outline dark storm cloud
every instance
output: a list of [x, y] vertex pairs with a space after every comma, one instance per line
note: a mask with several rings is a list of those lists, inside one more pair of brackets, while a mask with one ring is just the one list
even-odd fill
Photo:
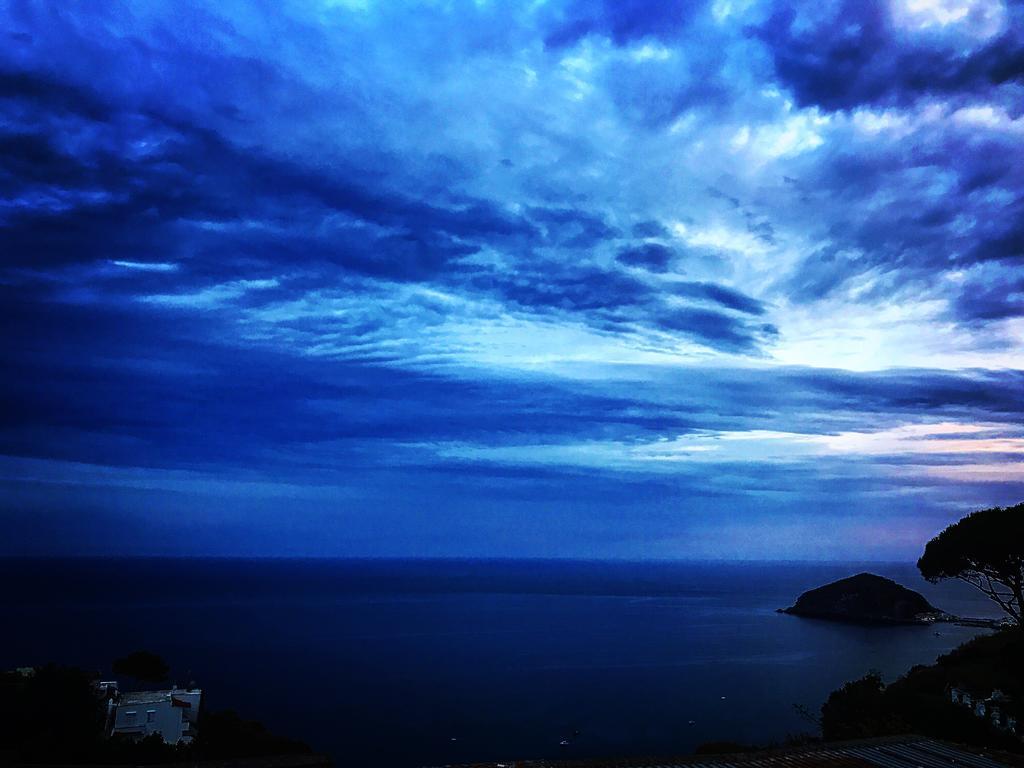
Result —
[[[589, 266], [568, 269], [543, 262], [522, 266], [514, 277], [493, 271], [473, 271], [468, 283], [476, 290], [492, 292], [522, 308], [537, 310], [573, 313], [596, 328], [627, 330], [651, 329], [685, 336], [712, 349], [755, 354], [778, 335], [777, 329], [769, 324], [751, 322], [741, 315], [699, 306], [674, 306], [664, 299], [670, 295], [714, 304], [721, 308], [747, 314], [759, 315], [765, 312], [760, 302], [742, 293], [718, 284], [685, 282], [662, 285], [652, 283], [618, 270]], [[651, 271], [664, 271], [656, 266], [661, 252], [649, 253], [642, 247], [619, 252], [616, 258], [627, 263], [641, 264]]]
[[[236, 242], [245, 258], [235, 258], [234, 271], [246, 275], [246, 261], [324, 258], [357, 272], [400, 279], [421, 279], [437, 273], [447, 261], [477, 250], [471, 240], [535, 235], [534, 226], [501, 211], [487, 201], [468, 199], [443, 205], [416, 200], [382, 187], [371, 188], [251, 150], [241, 150], [211, 131], [160, 116], [123, 111], [102, 124], [60, 123], [43, 133], [11, 132], [0, 136], [0, 189], [25, 202], [6, 216], [0, 239], [6, 264], [36, 267], [111, 259], [169, 261], [209, 248], [222, 250], [232, 234], [206, 234], [201, 230], [183, 231], [183, 223], [231, 225], [255, 217], [278, 226], [258, 237], [243, 235], [249, 242]], [[340, 213], [391, 231], [377, 235], [323, 237], [311, 225], [315, 219]], [[50, 108], [50, 89], [41, 86], [17, 91], [35, 110]], [[129, 141], [147, 142], [155, 148], [138, 157], [127, 151]], [[131, 124], [130, 135], [121, 137], [117, 122]], [[76, 91], [68, 86], [59, 92], [65, 103]], [[83, 141], [68, 141], [69, 133], [79, 133]], [[218, 262], [224, 272], [231, 271], [229, 264]], [[58, 147], [58, 137], [71, 148]]]
[[[800, 345], [816, 338], [805, 319], [833, 301], [839, 328], [879, 314], [868, 330], [887, 343], [887, 310], [939, 306], [915, 327], [927, 337], [932, 322], [971, 336], [968, 354], [1014, 349], [996, 330], [1020, 314], [1022, 228], [1017, 7], [1005, 31], [972, 47], [922, 36], [908, 43], [873, 4], [839, 6], [843, 24], [813, 5], [805, 23], [779, 5], [633, 2], [378, 4], [199, 5], [154, 2], [80, 7], [14, 3], [0, 55], [0, 334], [0, 471], [0, 517], [43, 552], [46, 525], [58, 526], [60, 548], [101, 550], [104, 536], [84, 536], [75, 514], [105, 531], [136, 531], [127, 551], [154, 537], [187, 551], [197, 530], [215, 551], [243, 530], [254, 553], [342, 548], [351, 553], [496, 551], [544, 553], [570, 539], [573, 555], [614, 543], [626, 554], [645, 554], [644, 535], [675, 547], [691, 526], [718, 543], [721, 510], [756, 539], [777, 516], [808, 509], [832, 521], [879, 518], [878, 497], [911, 520], [940, 520], [953, 500], [1001, 498], [1017, 486], [910, 477], [916, 465], [956, 470], [956, 457], [834, 456], [811, 462], [760, 444], [780, 437], [798, 453], [816, 439], [944, 421], [1000, 426], [993, 434], [1013, 436], [1024, 414], [1022, 374], [1005, 370], [886, 370], [870, 373], [783, 365], [771, 356], [824, 365]], [[860, 104], [877, 108], [862, 134], [852, 113]], [[706, 456], [689, 453], [682, 437], [705, 442]], [[900, 365], [900, 348], [878, 359]], [[183, 513], [190, 533], [174, 532]]]
[[[519, 441], [656, 434], [665, 429], [685, 430], [691, 422], [690, 409], [660, 406], [637, 408], [634, 400], [614, 389], [586, 392], [545, 382], [523, 382], [441, 376], [370, 363], [309, 360], [259, 345], [240, 347], [217, 339], [229, 338], [232, 330], [216, 315], [197, 316], [182, 309], [153, 310], [131, 302], [96, 304], [43, 303], [35, 292], [5, 289], [0, 329], [11, 342], [0, 353], [5, 368], [20, 373], [1, 382], [0, 449], [12, 455], [119, 465], [181, 467], [209, 464], [237, 467], [276, 466], [304, 471], [332, 464], [342, 454], [349, 460], [373, 464], [391, 450], [383, 441]], [[514, 430], [509, 425], [508, 414], [515, 413]]]
[[956, 297], [952, 310], [953, 316], [962, 321], [983, 323], [1024, 316], [1024, 267], [1010, 270], [989, 280], [968, 281]]
[[806, 256], [802, 261], [799, 267], [786, 281], [786, 291], [790, 298], [799, 302], [812, 302], [826, 297], [850, 278], [870, 267], [861, 263], [854, 257], [840, 251], [834, 247], [824, 247]]
[[657, 272], [664, 272], [675, 255], [672, 249], [658, 243], [643, 243], [643, 244], [626, 247], [619, 251], [616, 257], [620, 262], [629, 266], [638, 266]]
[[[171, 296], [201, 290], [206, 284], [237, 280], [273, 281], [277, 284], [236, 299], [237, 307], [282, 300], [302, 286], [337, 278], [335, 270], [385, 281], [431, 281], [450, 288], [495, 294], [521, 308], [578, 314], [593, 327], [656, 330], [682, 334], [712, 347], [753, 352], [771, 335], [736, 318], [693, 310], [665, 310], [661, 289], [614, 270], [549, 261], [541, 269], [532, 254], [537, 248], [594, 249], [613, 242], [622, 234], [600, 212], [568, 206], [532, 206], [517, 214], [489, 199], [441, 191], [423, 197], [395, 190], [387, 181], [392, 169], [386, 165], [368, 173], [357, 164], [336, 163], [326, 166], [285, 158], [263, 146], [242, 146], [198, 122], [193, 114], [173, 114], [171, 105], [109, 91], [102, 101], [91, 87], [55, 82], [51, 75], [6, 70], [6, 95], [17, 108], [1, 142], [7, 145], [0, 181], [8, 196], [22, 202], [6, 214], [0, 240], [8, 267], [65, 270], [80, 265], [119, 262], [168, 266], [164, 272], [108, 276], [100, 291], [128, 298], [132, 290]], [[647, 244], [621, 250], [620, 261], [662, 272], [671, 256], [665, 246]], [[502, 248], [517, 261], [511, 274], [496, 274], [460, 263], [485, 248]], [[605, 9], [616, 35], [640, 34], [647, 28], [633, 24], [651, 9]], [[706, 289], [698, 297], [747, 312], [731, 295], [712, 296]], [[667, 23], [678, 15], [674, 11], [661, 17]]]
[[1024, 371], [971, 371], [955, 372], [910, 370], [860, 374], [840, 371], [808, 371], [792, 370], [782, 374], [782, 379], [797, 385], [797, 391], [814, 392], [816, 397], [832, 400], [835, 408], [856, 410], [871, 413], [893, 412], [907, 414], [921, 410], [951, 417], [970, 419], [1017, 419], [1024, 415]]
[[0, 98], [7, 100], [34, 104], [51, 113], [69, 113], [82, 116], [95, 121], [107, 120], [112, 114], [109, 104], [92, 91], [35, 73], [22, 71], [0, 69]]
[[1017, 2], [1007, 6], [1011, 18], [1006, 31], [991, 40], [971, 48], [956, 50], [910, 41], [907, 34], [893, 28], [889, 4], [880, 0], [846, 0], [831, 7], [831, 13], [818, 15], [810, 9], [783, 4], [753, 33], [768, 44], [778, 77], [790, 88], [801, 106], [817, 105], [827, 110], [851, 109], [861, 105], [906, 105], [924, 96], [972, 93], [1008, 83], [1019, 83], [1024, 75], [1024, 38], [1021, 25], [1023, 9]]
[[623, 273], [592, 267], [583, 267], [567, 270], [551, 264], [538, 264], [536, 272], [526, 272], [510, 278], [495, 275], [491, 279], [483, 278], [476, 281], [478, 285], [484, 286], [490, 283], [496, 286], [504, 296], [522, 306], [558, 309], [573, 311], [610, 310], [636, 306], [643, 306], [654, 299], [656, 292], [649, 284]]
[[[641, 326], [682, 333], [711, 346], [754, 352], [764, 337], [761, 328], [751, 330], [735, 318], [661, 311], [657, 288], [623, 274], [594, 267], [568, 268], [554, 261], [538, 271], [526, 261], [515, 276], [493, 275], [462, 280], [459, 269], [443, 274], [455, 261], [503, 241], [518, 249], [544, 246], [591, 248], [619, 235], [600, 215], [572, 208], [533, 207], [525, 218], [505, 213], [488, 201], [462, 198], [445, 205], [417, 200], [380, 186], [369, 187], [275, 158], [259, 151], [239, 149], [215, 133], [182, 120], [112, 108], [110, 120], [101, 124], [62, 124], [50, 134], [11, 133], [1, 139], [17, 150], [3, 169], [12, 194], [27, 197], [33, 189], [65, 197], [69, 205], [27, 205], [7, 217], [0, 243], [11, 256], [7, 264], [37, 268], [116, 260], [175, 264], [175, 273], [138, 279], [153, 291], [158, 280], [199, 287], [203, 280], [256, 279], [272, 276], [276, 270], [324, 270], [329, 265], [374, 278], [397, 280], [440, 280], [487, 291], [495, 287], [503, 297], [523, 307], [603, 314], [590, 320], [597, 326]], [[620, 252], [620, 260], [661, 271], [671, 255], [663, 245], [648, 244]], [[155, 147], [139, 158], [123, 151], [125, 139], [110, 124], [130, 124], [130, 138]], [[57, 129], [76, 130], [87, 138], [71, 151], [57, 146]], [[325, 229], [314, 222], [343, 212], [355, 226]], [[48, 89], [22, 89], [34, 109], [48, 108], [38, 97]], [[700, 295], [745, 312], [747, 308], [703, 290]], [[254, 230], [241, 224], [253, 218], [268, 225]], [[280, 298], [282, 287], [252, 300]]]
[[582, 2], [578, 0], [572, 0], [555, 10], [551, 28], [545, 36], [545, 44], [554, 48], [570, 46], [588, 35], [594, 34], [606, 36], [619, 45], [647, 37], [664, 39], [674, 37], [693, 15], [706, 5], [700, 0], [603, 0], [599, 2]]
[[655, 238], [666, 237], [670, 234], [663, 224], [655, 220], [646, 220], [635, 223], [632, 228], [632, 232], [633, 236], [638, 238], [649, 237]]
[[[124, 466], [256, 468], [299, 476], [345, 466], [437, 465], [438, 458], [402, 446], [452, 443], [496, 446], [598, 440], [650, 440], [702, 430], [789, 429], [813, 434], [841, 430], [869, 415], [877, 428], [898, 424], [923, 412], [946, 419], [1017, 422], [1024, 417], [1024, 373], [907, 371], [872, 374], [788, 369], [755, 373], [729, 369], [637, 370], [634, 378], [590, 383], [422, 372], [369, 362], [306, 358], [258, 344], [229, 343], [231, 328], [215, 315], [198, 316], [180, 309], [153, 310], [130, 303], [104, 305], [44, 304], [28, 293], [5, 290], [0, 330], [11, 341], [0, 353], [4, 368], [20, 372], [0, 382], [0, 450], [9, 455]], [[688, 310], [662, 320], [724, 345], [749, 346], [748, 329], [719, 312]]]
[[589, 248], [619, 236], [618, 230], [612, 227], [600, 216], [587, 211], [570, 208], [536, 208], [529, 209], [528, 214], [531, 220], [543, 228], [545, 239], [553, 245], [566, 247]]
[[24, 132], [16, 132], [0, 135], [0, 170], [11, 192], [26, 184], [58, 184], [63, 186], [80, 187], [85, 186], [97, 177], [90, 168], [56, 148], [48, 138], [34, 133]]
[[[826, 197], [844, 213], [822, 230], [819, 245], [805, 255], [796, 269], [781, 282], [790, 299], [808, 303], [843, 292], [854, 278], [872, 274], [869, 296], [882, 297], [909, 292], [942, 291], [949, 298], [948, 316], [955, 322], [976, 325], [986, 320], [994, 322], [1020, 314], [1012, 289], [1024, 252], [1024, 208], [1024, 159], [1016, 149], [1017, 135], [1007, 129], [981, 133], [972, 122], [953, 119], [933, 125], [923, 121], [910, 143], [873, 140], [870, 144], [853, 143], [832, 151], [805, 180], [814, 191], [806, 203], [811, 208]], [[1009, 120], [997, 112], [980, 112], [978, 120]], [[935, 276], [955, 270], [962, 274], [949, 282], [937, 281]]]
[[685, 282], [673, 285], [673, 291], [679, 295], [708, 300], [730, 309], [749, 314], [762, 315], [766, 312], [763, 303], [743, 293], [719, 284], [699, 282]]
[[680, 308], [665, 312], [658, 317], [658, 322], [664, 329], [685, 332], [713, 347], [735, 351], [754, 351], [763, 343], [772, 339], [778, 335], [778, 329], [770, 324], [752, 324], [737, 316], [712, 310], [695, 308]]

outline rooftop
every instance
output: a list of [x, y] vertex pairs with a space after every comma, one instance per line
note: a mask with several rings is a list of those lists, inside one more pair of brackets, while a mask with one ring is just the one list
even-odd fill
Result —
[[[332, 768], [333, 764], [328, 756], [314, 754], [303, 754], [301, 755], [290, 755], [193, 761], [182, 763], [169, 763], [161, 764], [160, 768]], [[41, 766], [37, 764], [10, 764], [4, 763], [5, 768], [72, 768], [69, 766]], [[103, 768], [138, 768], [138, 766], [118, 765], [110, 765]]]
[[172, 696], [176, 696], [201, 694], [201, 689], [176, 689], [157, 691], [149, 691], [127, 692], [123, 693], [120, 698], [118, 703], [120, 706], [131, 705], [138, 705], [163, 702], [170, 700]]
[[700, 755], [675, 758], [648, 758], [601, 760], [559, 760], [513, 761], [473, 764], [458, 768], [954, 768], [1002, 768], [1024, 766], [1024, 756], [991, 755], [984, 750], [952, 745], [923, 737], [907, 736], [815, 745], [806, 747], [728, 755]]

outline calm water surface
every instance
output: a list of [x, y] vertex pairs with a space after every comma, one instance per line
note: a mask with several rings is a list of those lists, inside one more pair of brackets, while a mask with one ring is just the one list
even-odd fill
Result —
[[915, 664], [928, 663], [979, 631], [954, 627], [862, 627], [795, 618], [774, 612], [804, 590], [866, 569], [923, 592], [935, 605], [961, 615], [995, 615], [984, 599], [960, 584], [930, 586], [908, 564], [624, 563], [479, 561], [156, 560], [0, 560], [4, 630], [0, 639], [0, 666], [11, 667], [55, 661], [108, 670], [110, 659], [140, 647], [159, 652], [171, 663], [179, 682], [198, 681], [212, 708], [230, 708], [334, 756], [338, 765], [431, 765], [470, 760], [688, 753], [702, 741], [722, 739], [762, 743], [811, 729], [794, 705], [816, 711], [830, 690], [873, 669], [891, 679]]

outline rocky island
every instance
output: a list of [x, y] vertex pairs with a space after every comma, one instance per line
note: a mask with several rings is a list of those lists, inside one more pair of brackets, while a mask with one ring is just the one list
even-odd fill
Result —
[[861, 573], [803, 593], [792, 607], [780, 609], [780, 612], [798, 616], [864, 623], [904, 624], [923, 623], [946, 619], [946, 614], [929, 603], [922, 595], [891, 580], [871, 573]]

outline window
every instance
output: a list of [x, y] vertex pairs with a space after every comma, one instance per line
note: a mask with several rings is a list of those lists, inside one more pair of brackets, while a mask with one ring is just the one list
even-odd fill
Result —
[[146, 711], [146, 723], [153, 723], [155, 720], [155, 710], [150, 709]]
[[135, 725], [137, 712], [133, 711], [127, 711], [126, 714], [126, 723], [129, 725]]

